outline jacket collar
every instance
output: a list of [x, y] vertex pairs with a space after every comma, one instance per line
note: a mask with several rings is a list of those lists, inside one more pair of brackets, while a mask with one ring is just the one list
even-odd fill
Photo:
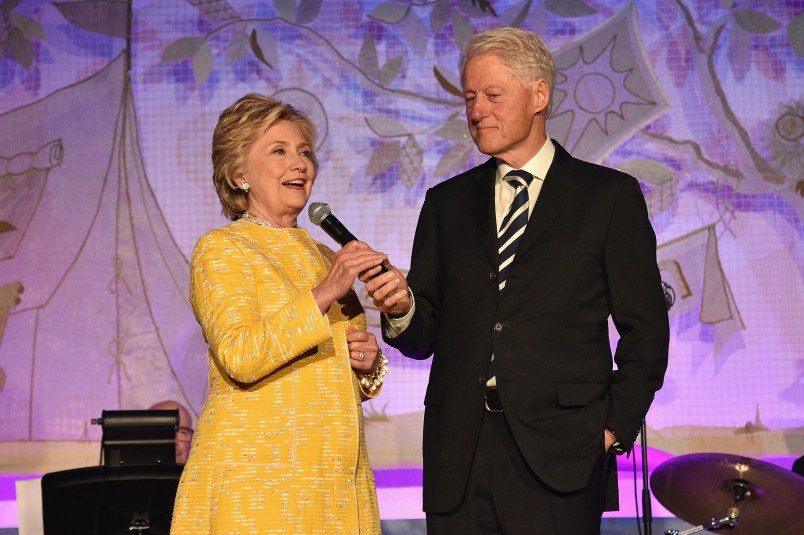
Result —
[[[575, 178], [575, 159], [557, 142], [553, 140], [555, 147], [555, 156], [547, 173], [538, 198], [515, 257], [514, 264], [536, 244], [538, 240], [549, 227], [564, 208], [573, 191], [578, 187]], [[496, 159], [492, 157], [484, 163], [469, 172], [469, 180], [464, 191], [472, 222], [481, 245], [492, 265], [497, 266], [497, 248], [496, 223], [494, 201], [494, 188], [496, 177]]]
[[575, 159], [554, 140], [556, 151], [553, 162], [548, 171], [524, 234], [519, 246], [514, 260], [514, 264], [532, 248], [561, 212], [577, 187], [577, 182], [575, 174]]

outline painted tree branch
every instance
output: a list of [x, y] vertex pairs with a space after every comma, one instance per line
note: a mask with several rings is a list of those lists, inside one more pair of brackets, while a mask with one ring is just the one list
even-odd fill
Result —
[[784, 182], [784, 177], [773, 168], [756, 150], [748, 133], [739, 120], [730, 104], [716, 69], [714, 58], [722, 33], [725, 28], [726, 22], [719, 25], [714, 32], [710, 49], [706, 52], [703, 45], [703, 38], [696, 26], [689, 8], [680, 0], [675, 0], [692, 34], [697, 48], [700, 53], [706, 53], [706, 65], [712, 89], [717, 97], [726, 121], [731, 125], [755, 168], [764, 179], [769, 182], [779, 184]]
[[643, 129], [642, 134], [653, 139], [659, 140], [673, 145], [684, 146], [689, 146], [700, 161], [705, 165], [735, 179], [740, 180], [744, 178], [743, 172], [733, 166], [726, 164], [720, 164], [712, 160], [705, 156], [700, 144], [692, 140], [682, 140], [676, 139], [669, 135], [653, 132]]
[[269, 19], [240, 19], [228, 22], [222, 25], [205, 35], [206, 40], [232, 25], [258, 24], [269, 24], [273, 22], [278, 22], [283, 23], [305, 32], [315, 37], [325, 44], [341, 61], [356, 71], [369, 83], [377, 90], [403, 97], [435, 104], [443, 105], [451, 107], [462, 107], [464, 102], [456, 100], [451, 100], [443, 99], [420, 94], [412, 91], [401, 89], [392, 89], [383, 86], [373, 79], [357, 65], [344, 56], [328, 39], [319, 33], [307, 26], [291, 22], [281, 18], [273, 18]]
[[755, 149], [748, 133], [736, 116], [729, 102], [716, 71], [714, 60], [715, 51], [725, 26], [725, 22], [717, 28], [713, 37], [712, 46], [707, 56], [707, 65], [713, 87], [722, 105], [723, 111], [728, 121], [732, 126], [748, 152], [753, 164], [765, 180], [770, 182], [779, 184], [784, 182], [784, 177], [774, 169], [771, 166]]
[[700, 53], [705, 53], [703, 42], [703, 38], [696, 26], [692, 14], [684, 3], [680, 0], [676, 0], [676, 1], [689, 28], [693, 35], [696, 47]]

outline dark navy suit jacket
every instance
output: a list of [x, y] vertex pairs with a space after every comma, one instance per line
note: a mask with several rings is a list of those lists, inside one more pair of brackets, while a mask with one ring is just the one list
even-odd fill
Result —
[[[417, 225], [408, 280], [417, 306], [410, 325], [399, 337], [384, 340], [412, 359], [433, 358], [426, 395], [423, 440], [424, 484], [424, 511], [432, 513], [448, 512], [458, 505], [463, 495], [484, 408], [483, 381], [494, 353], [498, 388], [510, 429], [528, 465], [543, 482], [562, 493], [585, 488], [603, 451], [604, 426], [613, 430], [626, 449], [631, 447], [666, 370], [669, 338], [668, 316], [656, 261], [656, 240], [638, 182], [628, 174], [574, 159], [555, 140], [556, 152], [518, 250], [503, 296], [498, 296], [494, 194], [495, 158], [428, 190]], [[620, 335], [613, 363], [607, 321], [611, 314]]]

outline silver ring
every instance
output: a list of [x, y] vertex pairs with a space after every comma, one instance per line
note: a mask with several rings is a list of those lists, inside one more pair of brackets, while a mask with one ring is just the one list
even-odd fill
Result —
[[362, 362], [365, 360], [365, 355], [362, 351], [358, 353], [357, 361]]

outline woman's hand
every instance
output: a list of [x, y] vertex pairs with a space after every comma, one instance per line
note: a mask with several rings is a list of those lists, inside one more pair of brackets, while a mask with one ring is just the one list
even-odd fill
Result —
[[355, 280], [361, 272], [377, 267], [387, 259], [387, 255], [375, 251], [366, 244], [358, 241], [353, 241], [346, 244], [341, 250], [336, 253], [333, 263], [326, 277], [317, 286], [312, 289], [312, 293], [322, 313], [326, 312], [334, 301], [346, 295], [353, 285]]
[[372, 373], [380, 362], [378, 358], [379, 348], [375, 335], [367, 331], [358, 330], [354, 325], [349, 325], [347, 332], [347, 340], [349, 351], [350, 364], [352, 368], [366, 374]]

